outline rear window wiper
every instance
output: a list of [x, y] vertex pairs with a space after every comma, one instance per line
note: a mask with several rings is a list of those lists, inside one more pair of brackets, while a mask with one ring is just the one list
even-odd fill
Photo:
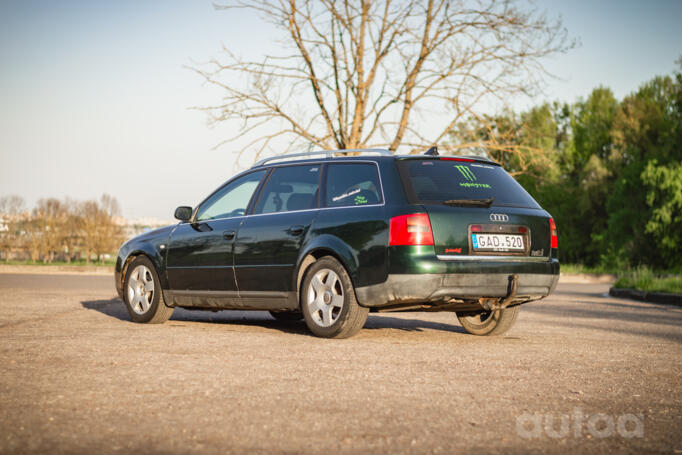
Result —
[[485, 207], [490, 207], [494, 201], [493, 197], [485, 199], [452, 199], [443, 201], [443, 204], [451, 206], [462, 206]]

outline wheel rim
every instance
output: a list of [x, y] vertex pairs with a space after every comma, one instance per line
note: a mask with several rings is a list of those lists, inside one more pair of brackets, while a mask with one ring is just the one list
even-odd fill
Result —
[[322, 327], [329, 327], [337, 321], [343, 308], [344, 302], [344, 290], [341, 282], [337, 274], [333, 271], [329, 269], [323, 269], [316, 272], [309, 284], [307, 292], [307, 304], [312, 320], [318, 325]]
[[475, 325], [482, 326], [489, 322], [489, 321], [493, 319], [494, 315], [494, 311], [485, 311], [481, 313], [474, 316], [467, 317], [467, 321], [471, 324]]
[[151, 306], [154, 296], [154, 280], [150, 270], [145, 265], [138, 265], [132, 272], [128, 280], [127, 294], [129, 303], [134, 312], [138, 314], [143, 314], [147, 312]]

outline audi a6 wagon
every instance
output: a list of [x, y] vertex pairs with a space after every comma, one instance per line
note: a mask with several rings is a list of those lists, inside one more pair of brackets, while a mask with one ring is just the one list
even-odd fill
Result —
[[370, 311], [448, 311], [454, 313], [466, 331], [476, 335], [498, 335], [507, 331], [516, 320], [521, 304], [548, 296], [555, 288], [559, 275], [557, 227], [551, 217], [500, 165], [482, 157], [440, 156], [433, 150], [424, 155], [394, 155], [386, 150], [345, 150], [286, 155], [266, 159], [226, 182], [195, 207], [181, 206], [174, 211], [179, 223], [142, 234], [124, 243], [118, 253], [114, 281], [133, 321], [144, 323], [163, 323], [176, 307], [207, 310], [267, 310], [277, 320], [304, 320], [311, 332], [319, 337], [338, 338], [350, 337], [362, 328]]

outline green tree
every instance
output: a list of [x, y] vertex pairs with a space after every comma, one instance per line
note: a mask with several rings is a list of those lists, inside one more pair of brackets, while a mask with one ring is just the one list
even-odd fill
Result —
[[656, 247], [665, 263], [669, 267], [679, 266], [679, 261], [682, 257], [682, 205], [682, 163], [678, 162], [663, 166], [659, 166], [656, 159], [648, 162], [641, 176], [643, 182], [647, 189], [646, 196], [646, 202], [651, 211], [651, 215], [645, 226], [645, 232], [654, 237]]
[[600, 261], [603, 245], [603, 234], [606, 228], [606, 202], [614, 176], [607, 165], [612, 143], [611, 132], [613, 117], [618, 104], [609, 88], [600, 87], [593, 90], [586, 100], [580, 100], [572, 105], [545, 104], [520, 115], [524, 127], [521, 131], [535, 131], [533, 135], [521, 135], [523, 143], [533, 146], [529, 150], [541, 150], [544, 158], [542, 166], [533, 165], [530, 171], [516, 177], [519, 181], [543, 207], [551, 213], [557, 223], [561, 239], [561, 258], [568, 262], [578, 262], [594, 265]]
[[680, 247], [673, 238], [667, 235], [666, 210], [674, 208], [679, 196], [671, 179], [679, 178], [679, 164], [682, 159], [682, 79], [678, 73], [675, 77], [657, 77], [645, 84], [635, 93], [624, 99], [615, 115], [612, 133], [614, 141], [613, 150], [610, 156], [610, 166], [618, 177], [607, 202], [608, 222], [606, 237], [610, 254], [621, 260], [634, 264], [646, 264], [660, 267], [674, 264], [668, 253]]
[[571, 226], [570, 243], [563, 242], [573, 254], [572, 261], [594, 265], [599, 262], [604, 246], [604, 233], [607, 222], [606, 204], [614, 176], [607, 164], [611, 152], [612, 144], [611, 130], [618, 103], [610, 89], [603, 87], [598, 87], [592, 91], [586, 100], [575, 103], [571, 108], [570, 126], [572, 134], [569, 146], [562, 162], [562, 173], [567, 177], [563, 186], [570, 188], [564, 209], [560, 214], [565, 220], [564, 226]]
[[[608, 87], [595, 88], [586, 99], [570, 104], [542, 104], [519, 114], [507, 111], [499, 114], [472, 118], [458, 126], [453, 138], [469, 137], [472, 143], [480, 145], [473, 151], [487, 154], [505, 167], [556, 220], [560, 235], [561, 261], [591, 265], [622, 266], [642, 264], [657, 268], [678, 267], [682, 254], [682, 146], [682, 73], [672, 76], [656, 77], [619, 102]], [[497, 146], [505, 141], [512, 145]]]

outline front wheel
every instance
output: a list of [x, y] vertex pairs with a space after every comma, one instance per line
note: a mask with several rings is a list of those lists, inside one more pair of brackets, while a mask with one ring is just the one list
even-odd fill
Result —
[[357, 301], [352, 283], [345, 269], [336, 259], [326, 256], [312, 264], [307, 271], [301, 287], [301, 308], [306, 324], [313, 334], [320, 337], [331, 338], [348, 338], [360, 331], [366, 322], [369, 310], [359, 305]]
[[517, 319], [520, 307], [516, 306], [494, 311], [485, 311], [473, 316], [463, 316], [457, 315], [459, 321], [463, 328], [470, 334], [482, 336], [495, 336], [502, 335], [508, 331], [513, 325]]
[[135, 322], [144, 323], [162, 323], [168, 320], [173, 312], [173, 308], [167, 307], [162, 294], [158, 275], [154, 266], [150, 259], [144, 256], [138, 256], [129, 264], [125, 278], [124, 285], [124, 300], [131, 319]]

